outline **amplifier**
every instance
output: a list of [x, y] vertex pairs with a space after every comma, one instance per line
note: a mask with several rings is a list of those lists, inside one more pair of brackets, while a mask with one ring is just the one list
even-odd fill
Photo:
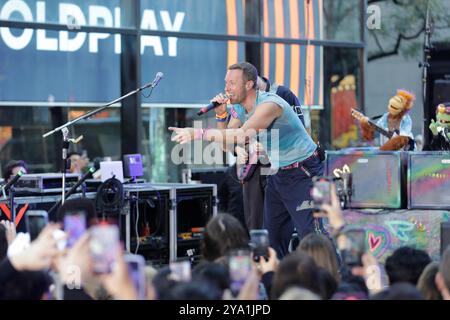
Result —
[[[62, 189], [62, 173], [44, 173], [42, 174], [26, 174], [21, 177], [15, 185], [15, 191], [18, 192], [45, 193], [49, 193], [60, 192]], [[65, 189], [67, 190], [74, 186], [78, 181], [81, 175], [68, 173], [66, 176], [65, 185]]]
[[450, 209], [450, 153], [440, 152], [411, 152], [409, 156], [408, 175], [408, 208], [413, 209]]
[[352, 174], [352, 195], [350, 203], [348, 204], [350, 208], [368, 208], [393, 209], [402, 208], [403, 205], [402, 200], [406, 198], [402, 191], [404, 182], [403, 177], [404, 165], [406, 162], [406, 153], [402, 152], [357, 151], [329, 151], [326, 158], [325, 173], [328, 176], [333, 176], [334, 169], [341, 169], [346, 165], [349, 167]]

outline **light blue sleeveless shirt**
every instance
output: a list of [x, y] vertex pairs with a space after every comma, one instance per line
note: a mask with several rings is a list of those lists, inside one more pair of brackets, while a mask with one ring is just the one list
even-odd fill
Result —
[[294, 163], [302, 161], [311, 156], [318, 147], [311, 138], [297, 115], [285, 100], [273, 93], [260, 91], [257, 91], [257, 97], [255, 106], [249, 115], [243, 106], [239, 104], [231, 105], [231, 111], [232, 117], [237, 118], [243, 123], [251, 117], [258, 106], [266, 102], [273, 102], [283, 109], [282, 114], [271, 123], [267, 129], [259, 132], [258, 137], [265, 149], [268, 153], [272, 168], [283, 167]]

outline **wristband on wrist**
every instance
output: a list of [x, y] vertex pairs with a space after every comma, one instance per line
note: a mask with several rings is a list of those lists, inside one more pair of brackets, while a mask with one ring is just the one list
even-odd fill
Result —
[[227, 118], [228, 114], [228, 112], [226, 111], [220, 115], [217, 115], [216, 113], [216, 119], [222, 119]]

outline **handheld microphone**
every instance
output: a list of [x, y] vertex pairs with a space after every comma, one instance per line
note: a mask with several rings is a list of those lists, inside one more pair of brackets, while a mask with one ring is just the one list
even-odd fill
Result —
[[[208, 105], [207, 106], [200, 109], [197, 113], [198, 116], [200, 116], [212, 110], [221, 105], [219, 102], [213, 101], [215, 102], [212, 102]], [[227, 97], [226, 94], [225, 97]]]
[[5, 185], [2, 188], [4, 192], [8, 191], [22, 176], [25, 173], [21, 170], [19, 170], [19, 172], [15, 175], [13, 179], [12, 179]]

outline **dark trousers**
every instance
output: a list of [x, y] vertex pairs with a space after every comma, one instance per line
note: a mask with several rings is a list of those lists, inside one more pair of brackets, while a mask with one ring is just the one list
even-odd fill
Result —
[[280, 170], [274, 175], [268, 176], [265, 196], [264, 209], [264, 227], [268, 230], [270, 244], [276, 251], [280, 259], [288, 254], [289, 245], [294, 229], [296, 229], [300, 240], [309, 233], [316, 231], [323, 231], [322, 220], [314, 218], [312, 209], [313, 205], [312, 199], [310, 193], [312, 186], [312, 176], [319, 176], [323, 174], [323, 165], [317, 156], [313, 157], [303, 162], [301, 167], [285, 170]]
[[232, 215], [239, 220], [244, 228], [246, 228], [245, 218], [244, 214], [243, 193], [243, 189], [242, 185], [239, 181], [237, 175], [236, 169], [236, 165], [232, 165], [234, 166], [229, 167], [225, 173], [224, 177], [218, 186], [218, 190], [219, 206], [218, 210], [222, 213], [228, 213]]
[[261, 175], [261, 169], [265, 167], [257, 163], [257, 168], [251, 178], [243, 184], [243, 190], [244, 212], [245, 219], [248, 230], [255, 229], [263, 229], [263, 214], [264, 206], [265, 190], [267, 183], [267, 175]]

